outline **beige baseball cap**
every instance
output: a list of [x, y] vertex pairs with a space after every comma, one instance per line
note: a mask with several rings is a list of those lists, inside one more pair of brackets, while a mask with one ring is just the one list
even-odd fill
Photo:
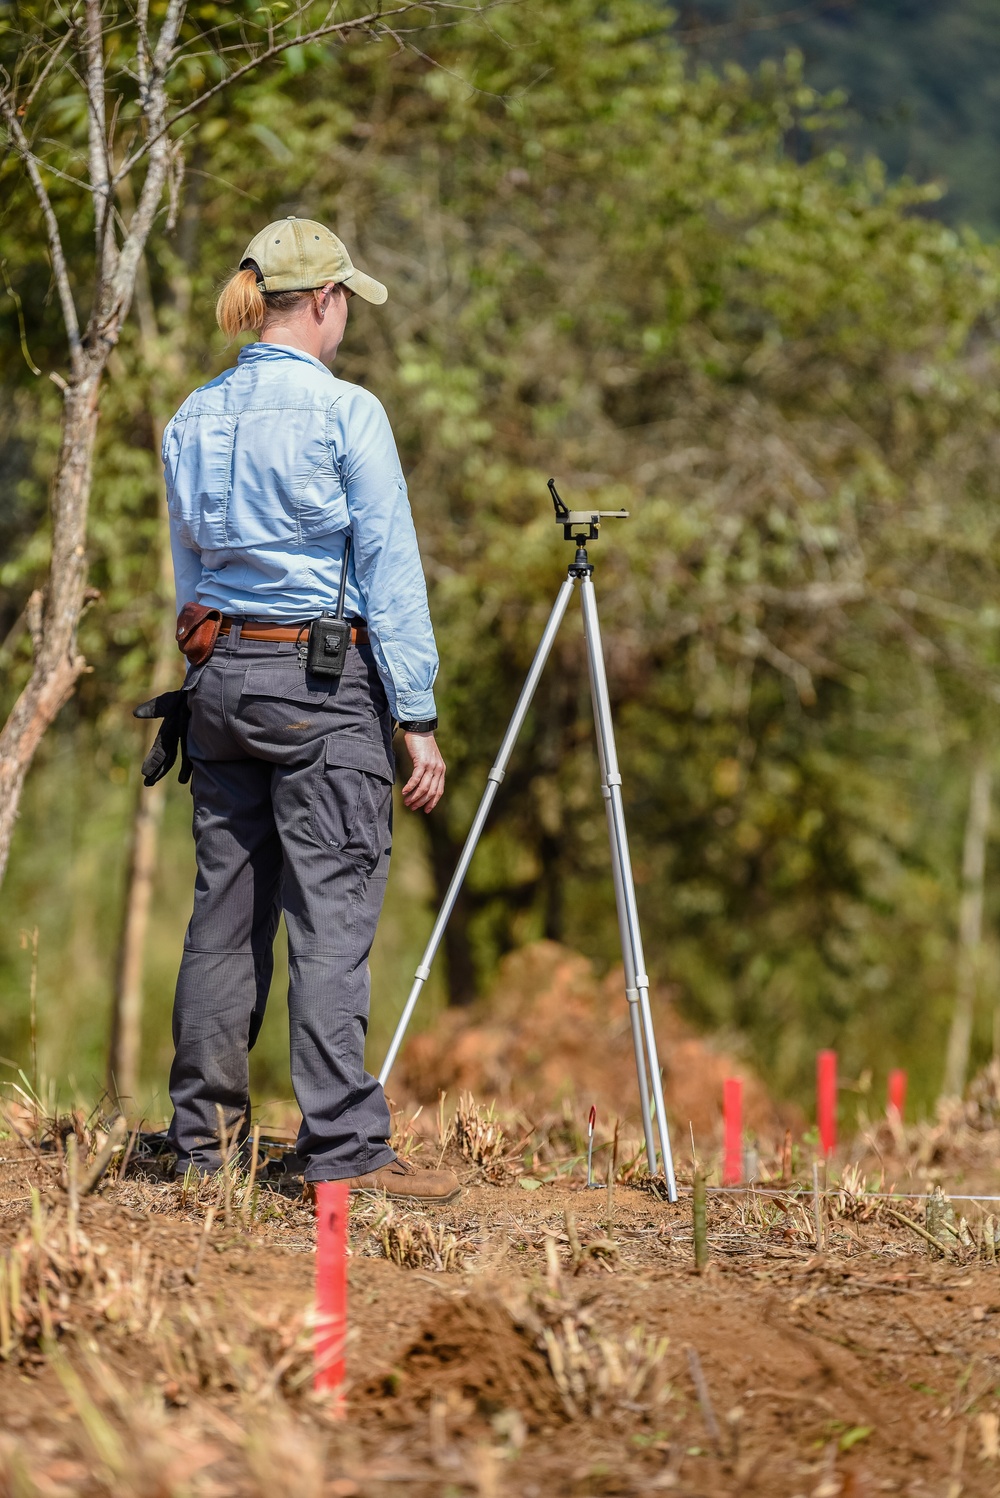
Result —
[[290, 216], [270, 224], [253, 238], [246, 249], [240, 263], [241, 270], [249, 260], [255, 262], [262, 274], [264, 290], [271, 292], [314, 289], [330, 282], [342, 284], [370, 303], [379, 304], [386, 302], [388, 292], [384, 285], [354, 267], [349, 254], [341, 240], [321, 223]]

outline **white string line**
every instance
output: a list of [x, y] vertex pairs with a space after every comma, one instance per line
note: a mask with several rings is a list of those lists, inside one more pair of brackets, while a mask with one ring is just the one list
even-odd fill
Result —
[[[799, 1200], [810, 1200], [814, 1194], [810, 1188], [791, 1188], [783, 1190], [759, 1189], [753, 1182], [742, 1186], [727, 1187], [715, 1186], [706, 1186], [706, 1193], [742, 1195], [751, 1194], [758, 1196]], [[853, 1192], [844, 1187], [828, 1186], [821, 1190], [820, 1195], [826, 1196], [843, 1194], [854, 1200], [925, 1201], [930, 1192]], [[1000, 1202], [1000, 1195], [983, 1195], [954, 1191], [947, 1191], [941, 1188], [948, 1199], [967, 1201]], [[692, 1195], [686, 1191], [683, 1195]]]

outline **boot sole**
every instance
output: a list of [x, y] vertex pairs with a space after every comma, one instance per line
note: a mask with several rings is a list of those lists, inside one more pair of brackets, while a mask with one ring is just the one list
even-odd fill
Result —
[[422, 1196], [415, 1193], [396, 1193], [382, 1188], [352, 1187], [348, 1190], [350, 1195], [385, 1195], [389, 1200], [420, 1205], [446, 1205], [458, 1199], [462, 1193], [462, 1187], [460, 1186], [446, 1196]]

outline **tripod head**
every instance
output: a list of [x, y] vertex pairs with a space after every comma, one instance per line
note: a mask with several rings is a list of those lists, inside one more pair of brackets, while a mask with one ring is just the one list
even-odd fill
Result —
[[589, 540], [596, 540], [599, 534], [600, 522], [603, 518], [629, 518], [629, 510], [608, 511], [594, 510], [570, 510], [560, 496], [556, 488], [555, 479], [549, 478], [548, 486], [554, 505], [556, 523], [563, 525], [564, 537], [567, 541], [575, 540], [578, 546], [582, 546]]
[[549, 478], [548, 486], [554, 505], [556, 523], [562, 525], [565, 540], [575, 542], [577, 547], [576, 558], [569, 570], [572, 576], [589, 575], [592, 570], [586, 551], [586, 542], [598, 539], [601, 520], [605, 518], [629, 518], [629, 511], [623, 509], [614, 511], [588, 510], [570, 510], [558, 493], [554, 478]]

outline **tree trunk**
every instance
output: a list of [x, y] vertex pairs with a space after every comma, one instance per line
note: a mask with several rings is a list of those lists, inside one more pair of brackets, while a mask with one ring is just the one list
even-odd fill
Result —
[[[108, 1066], [108, 1091], [121, 1104], [136, 1103], [139, 1086], [145, 955], [154, 880], [157, 868], [159, 835], [166, 795], [166, 778], [147, 788], [140, 780], [133, 811], [115, 984]], [[158, 594], [160, 618], [148, 695], [156, 696], [179, 684], [181, 659], [175, 642], [174, 585], [166, 494], [161, 480], [158, 492]], [[161, 381], [158, 374], [165, 372], [170, 386], [179, 375], [181, 364], [175, 343], [170, 350], [163, 350], [146, 265], [143, 260], [136, 277], [135, 306], [140, 332], [142, 356], [151, 382], [152, 436], [156, 453], [161, 449], [164, 426], [160, 413]], [[174, 302], [186, 307], [189, 291], [186, 273], [174, 277]], [[143, 740], [146, 750], [152, 744], [158, 725], [151, 724]], [[130, 195], [130, 184], [123, 184], [126, 201]]]
[[955, 999], [948, 1041], [942, 1097], [961, 1097], [968, 1070], [981, 949], [985, 858], [990, 815], [991, 767], [984, 753], [977, 760], [973, 769], [963, 852], [962, 889], [959, 911], [959, 934]]
[[[447, 972], [448, 1004], [454, 1006], [462, 1006], [472, 1003], [477, 993], [476, 973], [469, 933], [471, 903], [467, 889], [463, 884], [444, 934], [444, 944]], [[454, 844], [439, 818], [429, 817], [425, 823], [431, 858], [431, 865], [437, 908], [442, 904], [461, 851], [461, 845]]]
[[52, 525], [52, 554], [46, 594], [33, 593], [26, 612], [34, 647], [34, 667], [0, 734], [0, 883], [6, 870], [25, 777], [42, 738], [73, 691], [79, 676], [88, 668], [77, 648], [77, 629], [86, 601], [86, 525], [97, 422], [97, 400], [104, 367], [104, 360], [88, 362], [83, 373], [65, 388], [60, 449], [51, 503]]
[[144, 960], [153, 885], [157, 863], [158, 838], [164, 803], [165, 781], [150, 787], [140, 785], [133, 815], [126, 880], [123, 922], [116, 969], [111, 1038], [108, 1066], [108, 1091], [122, 1109], [136, 1106], [139, 1078]]
[[560, 834], [545, 830], [539, 838], [539, 852], [542, 868], [543, 928], [545, 939], [562, 943], [565, 934], [564, 919], [564, 887], [562, 870], [566, 851], [564, 841]]
[[[133, 812], [125, 888], [124, 907], [116, 971], [108, 1070], [108, 1091], [120, 1104], [136, 1102], [139, 1085], [144, 962], [153, 887], [157, 867], [159, 834], [166, 794], [166, 778], [149, 787], [140, 781]], [[179, 674], [173, 612], [165, 602], [149, 688], [150, 697], [169, 690]], [[173, 584], [165, 503], [161, 497], [160, 554], [160, 586], [164, 599], [171, 598]], [[153, 724], [143, 742], [148, 749], [158, 725]]]

